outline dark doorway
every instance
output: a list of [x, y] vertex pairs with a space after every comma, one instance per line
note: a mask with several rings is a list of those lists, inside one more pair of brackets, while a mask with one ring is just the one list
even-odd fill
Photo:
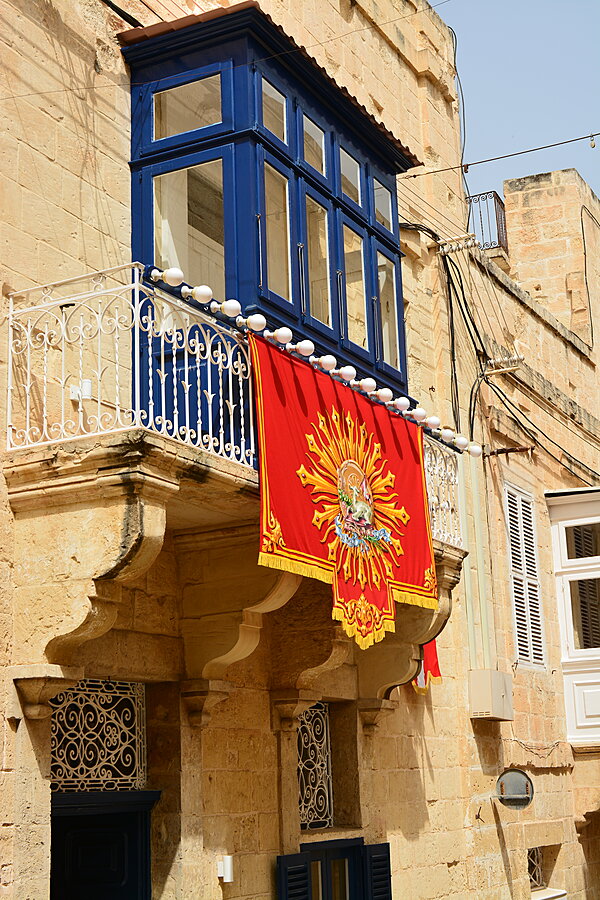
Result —
[[51, 900], [151, 900], [150, 843], [150, 821], [152, 808], [160, 796], [160, 792], [141, 791], [137, 792], [101, 792], [52, 794], [51, 868]]
[[299, 853], [277, 857], [278, 900], [391, 900], [391, 873], [389, 844], [365, 845], [362, 838], [302, 844]]

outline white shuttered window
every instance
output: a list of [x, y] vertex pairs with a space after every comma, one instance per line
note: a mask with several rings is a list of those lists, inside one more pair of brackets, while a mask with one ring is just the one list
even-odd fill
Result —
[[541, 598], [536, 547], [533, 499], [507, 486], [506, 491], [506, 500], [512, 588], [518, 661], [537, 665], [544, 665], [544, 653], [541, 612]]

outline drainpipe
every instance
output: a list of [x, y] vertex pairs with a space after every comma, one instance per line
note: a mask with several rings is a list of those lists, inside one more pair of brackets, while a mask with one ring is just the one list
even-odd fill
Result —
[[[480, 486], [479, 482], [482, 460], [470, 458], [471, 481], [474, 515], [476, 562], [480, 617], [482, 637], [483, 661], [485, 670], [491, 668], [491, 655], [488, 596], [484, 554], [484, 537], [480, 515], [481, 508]], [[484, 481], [484, 490], [487, 488]]]
[[[464, 560], [463, 571], [467, 626], [469, 658], [469, 669], [477, 669], [477, 647], [474, 621], [473, 602], [472, 569], [472, 561], [470, 553]], [[468, 550], [468, 528], [465, 475], [466, 475], [465, 458], [464, 454], [459, 457], [458, 497], [459, 505], [459, 514], [464, 548]]]

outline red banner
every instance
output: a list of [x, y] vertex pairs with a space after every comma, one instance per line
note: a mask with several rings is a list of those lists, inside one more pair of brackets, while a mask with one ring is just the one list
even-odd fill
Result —
[[423, 646], [423, 657], [421, 669], [418, 676], [412, 682], [414, 689], [419, 693], [426, 694], [429, 688], [430, 682], [442, 682], [442, 677], [438, 660], [436, 641], [434, 639]]
[[437, 590], [423, 462], [423, 438], [420, 428], [261, 338], [250, 337], [257, 405], [261, 490], [261, 540], [259, 563], [333, 584], [333, 616], [363, 649], [382, 639], [386, 631], [394, 631], [395, 602], [437, 608]]

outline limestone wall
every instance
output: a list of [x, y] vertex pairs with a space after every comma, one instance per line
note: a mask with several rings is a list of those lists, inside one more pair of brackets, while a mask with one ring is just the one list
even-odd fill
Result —
[[553, 313], [559, 321], [589, 344], [593, 344], [594, 324], [597, 328], [598, 310], [589, 309], [600, 287], [598, 260], [600, 245], [600, 202], [574, 168], [563, 171], [539, 174], [506, 182], [504, 188], [507, 221], [510, 243], [511, 274], [539, 303]]
[[[517, 372], [496, 382], [521, 413], [547, 434], [530, 457], [524, 452], [463, 464], [468, 556], [450, 623], [438, 641], [444, 681], [423, 698], [409, 686], [397, 691], [398, 708], [369, 735], [356, 728], [361, 808], [356, 827], [327, 833], [331, 838], [359, 834], [391, 843], [395, 897], [527, 898], [526, 848], [548, 845], [553, 887], [565, 886], [573, 900], [598, 897], [598, 825], [591, 822], [580, 841], [575, 831], [574, 758], [566, 745], [558, 626], [544, 490], [584, 485], [598, 468], [599, 395], [585, 292], [582, 226], [586, 237], [589, 291], [598, 286], [598, 237], [584, 203], [598, 219], [598, 203], [572, 171], [506, 183], [512, 282], [480, 253], [462, 251], [455, 257], [478, 328], [492, 356], [516, 349], [525, 359]], [[161, 898], [191, 897], [266, 900], [272, 896], [275, 855], [305, 839], [294, 822], [293, 777], [282, 785], [280, 745], [269, 694], [285, 659], [285, 625], [296, 654], [315, 652], [315, 619], [305, 618], [299, 601], [269, 615], [258, 650], [226, 675], [236, 690], [214, 709], [207, 728], [192, 727], [179, 703], [179, 679], [186, 675], [181, 628], [181, 580], [170, 538], [148, 574], [124, 588], [115, 627], [86, 645], [77, 661], [91, 675], [148, 681], [149, 787], [164, 791], [152, 825], [155, 892]], [[128, 77], [115, 35], [126, 26], [101, 0], [0, 0], [5, 24], [0, 35], [3, 72], [0, 76], [0, 282], [21, 288], [123, 263], [130, 258], [129, 111]], [[417, 13], [414, 0], [264, 1], [261, 6], [433, 170], [458, 163], [460, 145], [450, 32], [433, 9]], [[48, 895], [48, 725], [10, 718], [12, 682], [8, 676], [2, 682], [3, 716], [0, 775], [0, 898], [40, 900]], [[429, 234], [402, 230], [403, 270], [411, 394], [451, 424], [450, 339], [445, 271]], [[502, 494], [505, 480], [530, 491], [535, 498], [548, 666], [539, 673], [516, 666]], [[460, 174], [415, 172], [399, 180], [400, 217], [449, 238], [466, 230], [466, 211]], [[514, 676], [514, 723], [470, 722], [466, 673], [487, 661]], [[0, 498], [0, 665], [14, 663], [13, 634], [27, 631], [27, 621], [13, 622], [12, 569], [12, 516], [3, 486]], [[534, 443], [489, 386], [482, 384], [474, 434], [490, 451]], [[490, 799], [498, 773], [509, 763], [525, 767], [535, 780], [536, 801], [525, 814], [511, 814]], [[463, 432], [468, 429], [469, 395], [481, 369], [463, 320], [456, 311], [455, 336]], [[219, 887], [214, 872], [217, 857], [234, 853], [235, 884]], [[158, 18], [142, 2], [121, 4], [148, 25]], [[53, 610], [29, 609], [35, 633]], [[597, 781], [597, 769], [590, 765], [582, 781]], [[351, 666], [345, 672], [344, 690], [356, 680]], [[351, 702], [346, 693], [330, 694], [331, 702]], [[2, 348], [0, 378], [4, 382], [6, 353]], [[225, 4], [203, 0], [203, 10]]]

